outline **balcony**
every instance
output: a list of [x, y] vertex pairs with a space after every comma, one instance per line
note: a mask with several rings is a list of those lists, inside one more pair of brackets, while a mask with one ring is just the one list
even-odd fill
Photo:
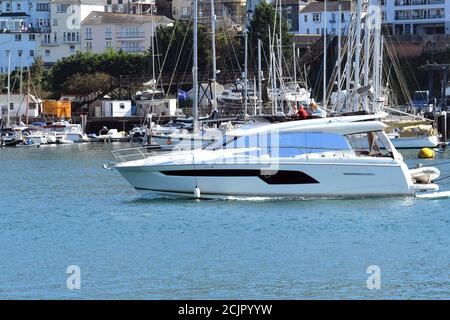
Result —
[[145, 48], [141, 46], [137, 46], [139, 47], [118, 47], [118, 49], [123, 51], [127, 53], [143, 53], [145, 50]]
[[443, 19], [446, 17], [442, 14], [430, 14], [429, 16], [428, 14], [428, 19]]
[[445, 4], [445, 0], [396, 0], [395, 2], [395, 6], [411, 6], [430, 5], [440, 5]]
[[395, 18], [396, 21], [407, 20], [431, 20], [444, 19], [446, 14], [442, 13], [436, 13], [432, 11], [424, 11], [426, 12], [416, 13], [400, 13], [396, 13]]
[[143, 32], [118, 32], [116, 35], [117, 39], [125, 40], [130, 39], [144, 39], [145, 37], [145, 33]]
[[50, 40], [43, 39], [42, 41], [41, 39], [41, 46], [58, 46], [60, 43], [58, 41]]

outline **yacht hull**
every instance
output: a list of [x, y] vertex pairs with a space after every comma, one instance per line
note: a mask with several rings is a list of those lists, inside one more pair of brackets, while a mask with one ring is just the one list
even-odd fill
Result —
[[[361, 163], [351, 165], [318, 161], [314, 163], [306, 161], [302, 163], [281, 163], [277, 171], [268, 171], [266, 166], [248, 164], [239, 166], [198, 164], [194, 165], [186, 165], [116, 166], [116, 170], [138, 191], [193, 198], [256, 197], [311, 198], [330, 197], [369, 197], [413, 195], [414, 191], [406, 166], [398, 163], [372, 165]], [[200, 195], [194, 193], [197, 187], [200, 191]]]

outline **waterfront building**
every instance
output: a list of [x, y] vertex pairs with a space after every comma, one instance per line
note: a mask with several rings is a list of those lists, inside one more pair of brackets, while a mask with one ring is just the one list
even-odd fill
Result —
[[[340, 31], [342, 35], [347, 35], [347, 25], [350, 20], [354, 4], [350, 1], [327, 1], [327, 9], [324, 13], [324, 2], [311, 1], [298, 7], [300, 10], [299, 16], [298, 27], [298, 31], [292, 30], [290, 31], [296, 35], [305, 36], [313, 35], [315, 36], [324, 34], [324, 19], [327, 19], [327, 35], [337, 35]], [[339, 6], [341, 9], [341, 30], [339, 30]], [[291, 0], [286, 0], [286, 2], [293, 1]]]
[[[308, 3], [308, 1], [300, 0], [280, 0], [281, 2], [282, 17], [286, 20], [288, 27], [289, 32], [293, 33], [297, 33], [299, 30], [299, 15], [301, 11]], [[279, 6], [276, 10], [280, 10]], [[277, 2], [272, 2], [273, 5]]]
[[109, 12], [121, 13], [136, 14], [144, 14], [149, 13], [149, 10], [151, 10], [152, 5], [155, 6], [155, 0], [107, 0], [104, 11]]
[[420, 36], [444, 34], [450, 35], [450, 0], [370, 0], [372, 5], [379, 5], [382, 13], [383, 24], [386, 31], [390, 34], [400, 36], [406, 36], [415, 35]]
[[[215, 1], [215, 13], [217, 21], [217, 28], [225, 27], [230, 28], [230, 27], [239, 28], [245, 23], [247, 4], [246, 0], [222, 0], [218, 1]], [[172, 15], [174, 19], [188, 21], [192, 19], [192, 12], [193, 4], [192, 0], [172, 0]], [[209, 23], [211, 16], [211, 0], [198, 0], [198, 19], [200, 23]]]
[[[20, 117], [24, 116], [35, 117], [39, 116], [42, 110], [42, 101], [38, 98], [31, 94], [23, 94], [13, 93], [10, 95], [9, 116], [12, 117]], [[4, 119], [8, 113], [7, 106], [8, 108], [8, 100], [7, 95], [0, 95], [0, 109], [1, 114], [0, 118]], [[28, 107], [26, 106], [28, 102]]]
[[151, 40], [154, 34], [153, 25], [155, 29], [162, 25], [167, 26], [174, 22], [165, 16], [153, 15], [140, 15], [120, 13], [100, 12], [91, 12], [83, 21], [81, 27], [81, 47], [83, 52], [90, 51], [95, 53], [99, 53], [103, 52], [109, 48], [134, 53], [141, 53], [147, 50], [151, 47]]
[[50, 24], [50, 19], [49, 0], [39, 0], [35, 1], [23, 0], [0, 1], [0, 73], [6, 73], [8, 68], [8, 52], [10, 52], [11, 66], [12, 70], [22, 67], [26, 67], [31, 65], [38, 53], [39, 42], [43, 33], [49, 32]]
[[69, 56], [81, 50], [81, 37], [80, 35], [81, 21], [89, 15], [93, 11], [104, 11], [106, 0], [50, 0], [50, 11], [51, 23], [50, 32], [42, 35], [39, 53], [47, 65], [51, 65], [59, 59]]

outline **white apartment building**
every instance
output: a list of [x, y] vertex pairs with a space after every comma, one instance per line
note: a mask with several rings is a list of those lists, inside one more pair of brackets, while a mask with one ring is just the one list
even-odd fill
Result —
[[402, 36], [405, 35], [421, 35], [450, 34], [450, 0], [370, 0], [372, 5], [378, 4], [382, 12], [383, 24], [391, 34]]
[[12, 70], [17, 68], [30, 66], [38, 54], [38, 49], [42, 34], [49, 31], [50, 21], [50, 17], [49, 0], [14, 0], [4, 1], [0, 1], [0, 73], [6, 73], [8, 68], [8, 52], [10, 53], [11, 65]]
[[[219, 1], [215, 1], [215, 13], [218, 27], [224, 26], [230, 27], [236, 25], [241, 25], [245, 22], [247, 6], [247, 0], [221, 0]], [[193, 5], [193, 0], [172, 0], [172, 15], [174, 19], [188, 21], [192, 19]], [[209, 23], [211, 15], [211, 0], [198, 0], [198, 18], [200, 23]]]
[[122, 13], [139, 14], [144, 14], [150, 11], [153, 5], [155, 9], [155, 0], [107, 0], [106, 3], [105, 10], [103, 11], [110, 12]]
[[151, 47], [151, 42], [154, 32], [153, 25], [156, 30], [160, 25], [168, 26], [174, 22], [165, 16], [153, 15], [138, 15], [121, 13], [99, 12], [91, 12], [83, 21], [81, 25], [81, 48], [83, 52], [90, 51], [96, 53], [101, 53], [110, 48], [132, 53], [139, 53], [143, 52]]
[[324, 13], [324, 2], [311, 1], [305, 5], [300, 9], [299, 18], [299, 24], [298, 31], [292, 31], [293, 34], [302, 36], [305, 35], [322, 35], [324, 31], [324, 19], [327, 19], [327, 34], [331, 35], [339, 33], [339, 6], [341, 9], [341, 18], [340, 22], [341, 26], [341, 34], [347, 35], [348, 28], [348, 24], [351, 18], [353, 5], [351, 1], [327, 1], [327, 11]]
[[93, 11], [104, 11], [106, 0], [51, 0], [50, 5], [51, 29], [49, 33], [43, 34], [40, 44], [39, 54], [47, 64], [52, 64], [61, 58], [69, 56], [81, 50], [81, 21], [89, 15]]

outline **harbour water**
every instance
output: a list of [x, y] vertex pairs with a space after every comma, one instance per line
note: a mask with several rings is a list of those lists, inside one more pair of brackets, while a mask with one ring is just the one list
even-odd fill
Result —
[[[380, 299], [384, 298], [429, 299], [450, 299], [450, 199], [426, 200], [403, 198], [340, 200], [227, 200], [178, 200], [163, 198], [143, 199], [114, 171], [103, 170], [101, 163], [112, 159], [110, 149], [130, 146], [123, 143], [112, 144], [80, 144], [35, 148], [9, 148], [0, 150], [0, 299], [24, 298], [77, 299], [234, 299]], [[67, 267], [75, 264], [81, 269], [81, 290], [69, 290], [66, 285]], [[372, 265], [379, 266], [381, 273], [381, 289], [369, 290], [367, 286], [367, 268]], [[416, 151], [403, 152], [410, 167], [419, 162]], [[429, 164], [450, 161], [449, 151], [430, 161], [424, 160]], [[438, 167], [444, 176], [450, 175], [450, 163]], [[450, 190], [450, 178], [440, 182], [441, 190]]]

